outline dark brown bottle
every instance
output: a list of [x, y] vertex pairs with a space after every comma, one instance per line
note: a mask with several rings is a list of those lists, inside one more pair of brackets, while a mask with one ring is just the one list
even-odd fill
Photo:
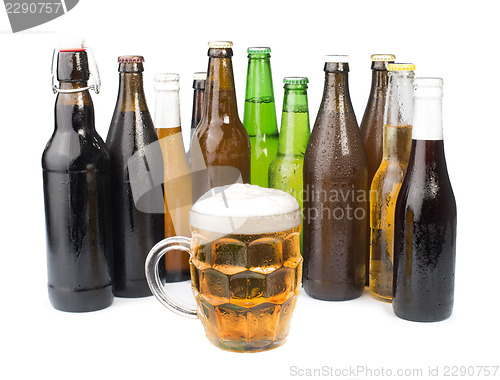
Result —
[[457, 213], [455, 199], [449, 178], [445, 159], [442, 129], [442, 80], [438, 78], [415, 78], [414, 109], [411, 151], [407, 171], [398, 196], [395, 213], [393, 308], [398, 317], [412, 321], [429, 322], [447, 319], [452, 313], [454, 297]]
[[[111, 179], [114, 250], [115, 295], [119, 297], [144, 297], [152, 294], [147, 283], [144, 266], [148, 252], [156, 243], [164, 238], [164, 201], [162, 187], [164, 177], [162, 152], [146, 102], [143, 87], [143, 56], [122, 56], [118, 58], [119, 64], [119, 92], [116, 106], [106, 141], [111, 154]], [[164, 264], [159, 266], [163, 271], [160, 276], [165, 277]]]
[[112, 285], [112, 246], [110, 198], [109, 188], [110, 170], [110, 157], [108, 149], [94, 128], [94, 109], [88, 86], [89, 74], [87, 51], [80, 48], [58, 51], [57, 78], [60, 82], [55, 108], [55, 130], [43, 153], [42, 160], [47, 242], [48, 289], [50, 300], [54, 308], [64, 311], [77, 312], [93, 311], [108, 307], [113, 302]]
[[[388, 83], [388, 73], [387, 69], [388, 63], [394, 62], [396, 58], [394, 54], [373, 54], [371, 57], [372, 65], [371, 63], [372, 77], [371, 88], [368, 101], [360, 126], [361, 134], [367, 157], [368, 169], [368, 186], [370, 186], [374, 176], [379, 167], [382, 160], [383, 150], [383, 122]], [[369, 255], [367, 255], [366, 274], [366, 285], [368, 285], [369, 275]]]
[[204, 105], [205, 94], [206, 80], [207, 74], [204, 72], [197, 72], [193, 74], [193, 82], [192, 86], [193, 90], [193, 103], [191, 124], [190, 135], [190, 144], [189, 149], [187, 153], [188, 161], [191, 162], [191, 142], [195, 131], [201, 119]]
[[311, 297], [326, 300], [346, 300], [356, 298], [362, 294], [365, 283], [365, 271], [368, 236], [368, 205], [367, 162], [362, 140], [350, 98], [348, 86], [348, 73], [349, 69], [347, 56], [326, 56], [325, 61], [325, 83], [323, 97], [305, 155], [304, 166], [304, 186], [303, 227], [304, 272], [303, 279], [304, 289]]
[[204, 107], [202, 117], [194, 133], [191, 146], [191, 163], [193, 174], [193, 203], [203, 194], [213, 187], [226, 185], [238, 182], [249, 183], [250, 179], [250, 143], [248, 135], [238, 115], [231, 56], [233, 55], [231, 42], [210, 42], [208, 51], [209, 59]]
[[204, 102], [206, 81], [206, 72], [198, 72], [193, 75], [193, 104], [191, 124], [191, 138], [193, 135], [195, 130], [201, 119], [202, 115]]

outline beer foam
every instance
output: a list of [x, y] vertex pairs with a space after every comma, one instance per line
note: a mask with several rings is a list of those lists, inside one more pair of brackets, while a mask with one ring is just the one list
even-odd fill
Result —
[[280, 190], [265, 188], [253, 185], [240, 183], [213, 188], [204, 194], [192, 207], [190, 213], [190, 224], [194, 227], [219, 233], [229, 233], [256, 234], [270, 232], [277, 232], [296, 227], [301, 223], [301, 214], [299, 205], [293, 196]]

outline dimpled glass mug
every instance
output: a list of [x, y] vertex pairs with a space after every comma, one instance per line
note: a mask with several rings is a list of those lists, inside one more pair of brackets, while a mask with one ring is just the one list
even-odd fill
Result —
[[[292, 196], [279, 190], [263, 188], [251, 185], [236, 184], [211, 189], [192, 206], [190, 213], [190, 225], [192, 238], [176, 237], [164, 239], [151, 249], [146, 262], [146, 274], [149, 285], [153, 293], [164, 306], [179, 314], [201, 319], [208, 339], [216, 346], [229, 351], [248, 352], [268, 350], [284, 343], [289, 330], [290, 320], [301, 288], [302, 262], [300, 247], [301, 211], [298, 204]], [[157, 266], [162, 256], [172, 250], [182, 250], [190, 253], [191, 286], [197, 303], [197, 309], [187, 307], [171, 299], [160, 282]]]

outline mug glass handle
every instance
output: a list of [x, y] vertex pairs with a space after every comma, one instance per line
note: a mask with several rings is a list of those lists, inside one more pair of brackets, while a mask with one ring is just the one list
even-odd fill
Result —
[[164, 239], [155, 245], [150, 251], [147, 257], [145, 265], [146, 278], [149, 286], [152, 292], [163, 305], [172, 311], [180, 315], [191, 318], [198, 318], [196, 308], [185, 305], [180, 302], [173, 299], [166, 293], [165, 288], [161, 282], [158, 269], [158, 264], [161, 258], [168, 252], [174, 250], [179, 250], [187, 252], [191, 255], [190, 250], [190, 239], [186, 237], [178, 236]]

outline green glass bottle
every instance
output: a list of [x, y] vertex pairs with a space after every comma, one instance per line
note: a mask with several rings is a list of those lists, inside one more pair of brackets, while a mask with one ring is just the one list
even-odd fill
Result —
[[270, 60], [271, 49], [267, 47], [254, 47], [247, 50], [249, 61], [248, 65], [244, 117], [243, 123], [249, 135], [251, 147], [251, 184], [263, 187], [268, 187], [268, 174], [269, 166], [277, 154], [278, 140], [278, 133]]
[[[288, 77], [283, 79], [284, 85], [284, 95], [281, 124], [281, 132], [279, 136], [278, 150], [277, 155], [272, 162], [269, 168], [269, 187], [279, 189], [293, 195], [302, 209], [303, 199], [303, 167], [304, 157], [310, 135], [309, 112], [308, 107], [307, 88], [308, 78], [304, 77]], [[302, 231], [301, 233], [301, 253], [302, 251]]]

